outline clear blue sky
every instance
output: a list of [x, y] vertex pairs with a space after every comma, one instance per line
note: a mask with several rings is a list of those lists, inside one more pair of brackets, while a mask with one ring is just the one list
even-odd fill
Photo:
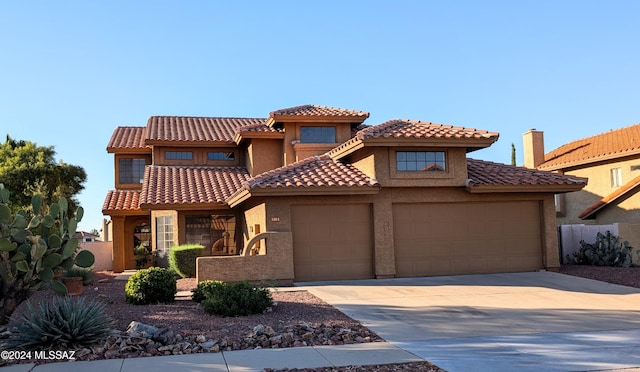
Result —
[[144, 126], [151, 115], [239, 116], [266, 117], [271, 110], [304, 104], [316, 104], [370, 111], [369, 125], [395, 118], [405, 118], [498, 131], [501, 139], [490, 148], [472, 153], [471, 157], [509, 164], [512, 141], [518, 150], [518, 164], [522, 164], [522, 133], [531, 127], [544, 131], [547, 151], [565, 142], [640, 122], [640, 1], [543, 1], [347, 1], [36, 1], [0, 0], [0, 134], [57, 148], [57, 159], [84, 167], [89, 178], [79, 200], [86, 211], [80, 230], [100, 229], [102, 204], [107, 191], [113, 188], [113, 157], [105, 148], [115, 127], [125, 125]]

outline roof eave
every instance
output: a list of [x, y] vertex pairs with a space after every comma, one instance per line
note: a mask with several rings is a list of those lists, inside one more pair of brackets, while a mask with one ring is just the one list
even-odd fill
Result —
[[464, 188], [471, 193], [555, 193], [565, 193], [570, 192], [579, 191], [586, 185], [510, 185], [477, 185], [469, 184]]
[[149, 147], [140, 148], [140, 147], [133, 148], [113, 147], [107, 147], [107, 153], [118, 154], [151, 154], [153, 150]]
[[146, 210], [174, 210], [178, 211], [183, 210], [198, 210], [221, 209], [228, 209], [228, 203], [160, 203], [154, 204], [144, 203], [140, 203], [140, 208]]
[[157, 146], [187, 147], [210, 147], [214, 146], [223, 147], [235, 147], [236, 143], [232, 140], [225, 141], [219, 140], [186, 141], [164, 140], [150, 140], [148, 139], [144, 142], [148, 145]]
[[596, 157], [563, 163], [553, 164], [550, 166], [545, 166], [544, 163], [539, 166], [538, 165], [538, 169], [551, 171], [556, 170], [566, 169], [599, 162], [617, 159], [640, 154], [640, 149], [637, 150], [624, 152], [604, 155]]

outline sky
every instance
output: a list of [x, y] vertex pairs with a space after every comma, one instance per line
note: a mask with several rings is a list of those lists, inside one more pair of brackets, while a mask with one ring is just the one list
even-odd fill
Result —
[[323, 105], [371, 112], [366, 124], [374, 125], [398, 117], [500, 132], [499, 141], [489, 148], [470, 153], [468, 157], [510, 164], [512, 142], [517, 149], [517, 164], [523, 164], [522, 133], [532, 128], [544, 131], [547, 152], [571, 141], [640, 122], [640, 1], [601, 0], [435, 1], [422, 0], [224, 1], [142, 1], [64, 1], [0, 0], [0, 135], [55, 147], [57, 160], [83, 167], [89, 176], [79, 199], [86, 212], [78, 230], [100, 229], [103, 217], [101, 210], [107, 191], [114, 188], [113, 155], [106, 152], [107, 143], [117, 126], [143, 126], [152, 115], [266, 117], [273, 110], [306, 104]]

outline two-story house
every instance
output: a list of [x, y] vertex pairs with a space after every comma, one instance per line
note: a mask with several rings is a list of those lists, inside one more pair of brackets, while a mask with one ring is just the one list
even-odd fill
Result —
[[[145, 127], [118, 127], [115, 131], [106, 150], [115, 155], [115, 190], [108, 192], [102, 213], [112, 217], [115, 272], [134, 267], [133, 247], [146, 243], [162, 255], [174, 244], [199, 243], [207, 247], [207, 256], [198, 258], [198, 279], [298, 281], [421, 276], [544, 270], [559, 268], [554, 199], [554, 194], [580, 190], [587, 183], [584, 179], [467, 158], [467, 153], [492, 145], [498, 138], [497, 132], [411, 120], [392, 120], [371, 127], [363, 124], [369, 113], [310, 104], [271, 112], [268, 118], [151, 117]], [[142, 235], [151, 237], [148, 243], [141, 242]]]

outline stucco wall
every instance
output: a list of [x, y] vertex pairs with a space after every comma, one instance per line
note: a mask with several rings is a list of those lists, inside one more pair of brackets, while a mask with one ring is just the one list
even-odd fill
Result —
[[281, 139], [263, 139], [253, 138], [251, 141], [247, 149], [247, 169], [252, 176], [277, 168], [283, 165], [283, 147]]
[[283, 284], [290, 284], [294, 279], [293, 262], [292, 239], [291, 233], [275, 233], [269, 235], [266, 241], [266, 254], [251, 256], [229, 256], [199, 257], [196, 262], [197, 281], [210, 280], [221, 280], [230, 282], [247, 280], [252, 282], [259, 281], [277, 281]]
[[84, 242], [80, 244], [81, 249], [86, 250], [92, 252], [95, 258], [95, 262], [93, 266], [93, 271], [108, 271], [113, 270], [113, 255], [112, 250], [113, 246], [112, 242]]
[[563, 209], [558, 217], [558, 224], [607, 224], [621, 222], [640, 223], [640, 196], [630, 193], [630, 197], [618, 200], [597, 213], [596, 219], [588, 220], [582, 220], [577, 216], [584, 210], [606, 196], [614, 192], [618, 187], [611, 187], [611, 168], [621, 168], [623, 185], [636, 177], [640, 176], [640, 170], [635, 170], [631, 168], [640, 164], [640, 159], [626, 159], [614, 162], [602, 162], [588, 168], [582, 168], [567, 170], [564, 175], [583, 177], [588, 177], [588, 184], [581, 191], [569, 193], [560, 196], [563, 200]]

